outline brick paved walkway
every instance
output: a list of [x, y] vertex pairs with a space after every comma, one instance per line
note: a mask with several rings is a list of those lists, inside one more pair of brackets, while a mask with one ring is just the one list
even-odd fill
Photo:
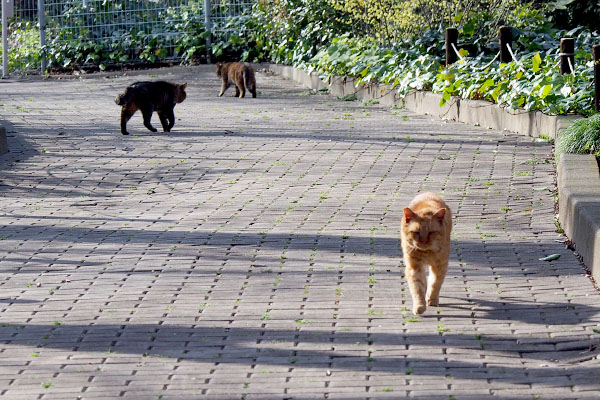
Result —
[[[130, 137], [120, 136], [114, 96], [132, 81], [162, 77], [165, 71], [112, 79], [3, 81], [1, 114], [9, 123], [9, 154], [0, 157], [0, 399], [360, 399], [367, 398], [472, 399], [493, 398], [554, 399], [599, 398], [600, 297], [579, 263], [555, 231], [551, 146], [522, 137], [353, 102], [308, 92], [290, 81], [258, 74], [259, 99], [217, 98], [219, 83], [212, 68], [172, 69], [166, 79], [189, 82], [188, 99], [176, 107], [177, 122], [171, 134], [152, 134], [143, 127], [139, 113], [129, 122]], [[442, 192], [456, 214], [449, 274], [442, 291], [441, 304], [420, 317], [413, 317], [399, 249], [399, 224], [403, 207], [422, 189]], [[558, 261], [542, 262], [538, 258], [554, 253], [563, 254]]]

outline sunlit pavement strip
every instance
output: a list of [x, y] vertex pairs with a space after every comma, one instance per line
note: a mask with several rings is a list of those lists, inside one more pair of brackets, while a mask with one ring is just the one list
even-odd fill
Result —
[[[211, 66], [148, 72], [144, 75], [78, 80], [0, 81], [3, 96], [0, 114], [8, 123], [10, 153], [0, 156], [0, 398], [21, 399], [135, 398], [140, 399], [357, 399], [369, 398], [472, 399], [488, 398], [559, 399], [599, 398], [600, 297], [578, 260], [566, 247], [554, 224], [554, 170], [551, 145], [528, 138], [431, 118], [308, 92], [290, 81], [258, 73], [259, 98], [216, 97], [220, 83]], [[441, 191], [454, 212], [453, 249], [440, 307], [429, 308], [424, 316], [413, 317], [400, 254], [399, 233], [402, 209], [418, 191]], [[175, 108], [177, 120], [172, 133], [151, 133], [143, 127], [139, 113], [130, 120], [128, 138], [119, 134], [119, 109], [112, 100], [130, 82], [160, 78], [189, 83], [187, 100]], [[563, 256], [551, 263], [538, 260], [556, 252]]]

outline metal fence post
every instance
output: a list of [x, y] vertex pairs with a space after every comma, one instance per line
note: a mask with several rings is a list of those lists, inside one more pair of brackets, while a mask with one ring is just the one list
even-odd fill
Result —
[[207, 63], [212, 63], [211, 50], [212, 46], [211, 39], [212, 34], [211, 17], [211, 4], [210, 0], [204, 0], [204, 9], [205, 31], [207, 32], [206, 43], [206, 47]]
[[2, 28], [2, 66], [3, 64], [2, 73], [2, 78], [8, 77], [8, 45], [7, 30], [8, 20], [7, 16], [8, 6], [6, 0], [2, 0], [1, 10], [2, 14], [1, 18]]
[[46, 52], [45, 45], [46, 47], [46, 29], [44, 0], [38, 0], [38, 19], [40, 31], [40, 35], [41, 59], [41, 63], [40, 65], [42, 75], [46, 72], [47, 65]]

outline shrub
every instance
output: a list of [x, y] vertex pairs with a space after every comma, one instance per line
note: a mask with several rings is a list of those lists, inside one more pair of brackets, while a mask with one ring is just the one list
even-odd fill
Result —
[[262, 60], [267, 59], [279, 63], [291, 65], [302, 66], [322, 48], [331, 42], [335, 37], [351, 31], [349, 23], [343, 20], [340, 13], [332, 9], [327, 0], [258, 0], [253, 13], [253, 41], [260, 50], [257, 59]]
[[[39, 33], [39, 28], [33, 23], [29, 21], [23, 22], [14, 22], [8, 25], [8, 39], [10, 51], [8, 53], [8, 64], [9, 70], [21, 70], [28, 71], [35, 70], [40, 67], [41, 58], [39, 50], [40, 46]], [[2, 53], [2, 49], [0, 45], [0, 56]]]
[[569, 29], [579, 26], [584, 26], [589, 29], [594, 30], [600, 29], [600, 10], [597, 0], [555, 0], [551, 5], [550, 14], [553, 22], [558, 26], [562, 28]]
[[534, 27], [539, 28], [537, 19], [543, 7], [532, 7], [531, 2], [523, 2], [519, 0], [483, 0], [475, 1], [453, 0], [380, 0], [376, 1], [354, 0], [327, 0], [332, 7], [343, 13], [341, 18], [351, 23], [352, 35], [356, 37], [368, 37], [377, 39], [381, 43], [397, 42], [407, 39], [416, 39], [424, 32], [437, 29], [441, 26], [455, 26], [470, 40], [476, 40], [483, 43], [496, 36], [497, 28], [501, 25], [505, 24], [519, 28], [531, 27], [535, 19]]
[[264, 60], [263, 54], [253, 38], [253, 34], [255, 27], [255, 20], [245, 13], [244, 14], [227, 18], [224, 22], [223, 26], [219, 29], [223, 34], [217, 36], [211, 48], [212, 54], [216, 60], [230, 61], [231, 60], [254, 61]]
[[95, 0], [87, 2], [78, 2], [50, 5], [47, 12], [54, 17], [48, 19], [46, 53], [48, 57], [48, 64], [51, 69], [70, 69], [86, 66], [96, 66], [103, 70], [107, 65], [134, 63], [145, 63], [152, 64], [169, 59], [180, 59], [190, 61], [203, 56], [205, 51], [203, 14], [199, 3], [191, 2], [183, 6], [158, 9], [150, 5], [134, 10], [126, 10], [123, 0], [111, 2]]
[[600, 159], [600, 114], [595, 114], [588, 118], [579, 120], [561, 133], [556, 141], [556, 158], [559, 159], [560, 155], [564, 153], [583, 154], [591, 154]]
[[[598, 35], [578, 27], [568, 32], [554, 29], [547, 16], [550, 5], [534, 7], [531, 2], [507, 0], [486, 0], [481, 2], [449, 0], [437, 1], [461, 7], [441, 8], [437, 12], [431, 11], [432, 0], [419, 0], [403, 10], [397, 7], [407, 1], [321, 0], [286, 0], [270, 1], [260, 0], [255, 8], [253, 29], [260, 55], [274, 62], [292, 65], [312, 71], [318, 71], [326, 76], [344, 75], [356, 78], [356, 84], [382, 83], [390, 85], [403, 96], [412, 90], [430, 90], [443, 94], [442, 104], [453, 96], [469, 99], [485, 99], [506, 107], [539, 110], [551, 114], [578, 114], [588, 115], [592, 113], [593, 88], [590, 84], [593, 68], [590, 51]], [[459, 48], [464, 59], [446, 69], [443, 65], [444, 41], [441, 26], [427, 30], [430, 25], [456, 23], [461, 29]], [[510, 63], [489, 63], [498, 49], [497, 38], [492, 39], [481, 33], [496, 34], [496, 26], [501, 23], [513, 25], [513, 47], [517, 60]], [[574, 37], [576, 41], [575, 74], [561, 75], [557, 64], [560, 37]], [[405, 29], [400, 25], [407, 10], [412, 12], [413, 24]]]

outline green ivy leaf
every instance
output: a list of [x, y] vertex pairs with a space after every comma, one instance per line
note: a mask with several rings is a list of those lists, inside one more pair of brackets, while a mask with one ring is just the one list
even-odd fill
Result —
[[538, 259], [541, 261], [553, 261], [559, 259], [561, 256], [561, 254], [551, 254], [551, 255], [541, 258]]
[[495, 85], [495, 83], [493, 79], [487, 79], [483, 84], [480, 89], [480, 92], [485, 92], [491, 87]]
[[532, 71], [535, 73], [539, 71], [540, 70], [540, 66], [542, 61], [541, 57], [539, 53], [536, 53], [532, 58]]
[[451, 98], [451, 92], [449, 91], [444, 91], [442, 98], [440, 101], [440, 106], [444, 106], [448, 100], [449, 101]]
[[500, 85], [498, 85], [491, 94], [492, 97], [497, 103], [498, 97], [500, 95], [502, 88], [502, 86]]
[[543, 86], [540, 91], [540, 98], [543, 99], [544, 99], [549, 95], [553, 88], [551, 84], [547, 84]]

